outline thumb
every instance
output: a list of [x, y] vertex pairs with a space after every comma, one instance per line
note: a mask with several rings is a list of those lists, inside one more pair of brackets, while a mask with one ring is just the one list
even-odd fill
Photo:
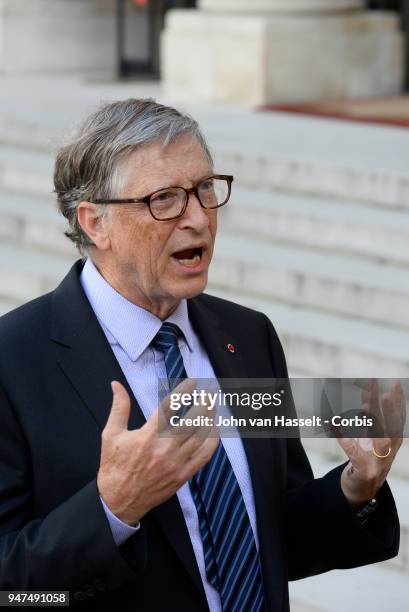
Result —
[[117, 381], [111, 381], [111, 387], [113, 394], [113, 399], [110, 413], [105, 427], [110, 433], [115, 434], [119, 433], [127, 429], [131, 404], [129, 395], [123, 385]]

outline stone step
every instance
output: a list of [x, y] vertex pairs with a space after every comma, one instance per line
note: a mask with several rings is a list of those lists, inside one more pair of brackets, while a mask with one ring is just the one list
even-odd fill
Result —
[[[86, 116], [92, 112], [104, 101], [114, 101], [134, 97], [141, 98], [152, 97], [165, 103], [160, 82], [153, 80], [145, 81], [126, 80], [118, 81], [114, 79], [113, 75], [93, 70], [87, 74], [53, 75], [52, 80], [47, 76], [35, 74], [20, 76], [1, 75], [0, 92], [0, 144], [12, 147], [18, 147], [27, 150], [54, 153], [81, 121]], [[28, 89], [30, 93], [30, 104], [25, 103]]]
[[49, 254], [37, 252], [27, 247], [4, 244], [0, 244], [0, 299], [16, 303], [23, 303], [55, 288], [66, 274], [75, 259], [68, 256], [58, 255], [50, 256]]
[[54, 164], [52, 156], [48, 153], [36, 151], [35, 152], [4, 145], [0, 147], [0, 190], [6, 189], [23, 193], [30, 193], [42, 195], [51, 194], [53, 189], [53, 185], [52, 181]]
[[[195, 103], [175, 104], [190, 113], [199, 121], [215, 155], [217, 171], [235, 174], [237, 180], [249, 188], [326, 196], [351, 201], [365, 202], [387, 208], [399, 207], [407, 210], [409, 206], [409, 147], [404, 128], [356, 123], [275, 112], [257, 111], [249, 108], [220, 104], [207, 105]], [[30, 108], [25, 102], [27, 79], [3, 79], [4, 86], [0, 92], [0, 108], [2, 115], [0, 142], [29, 148], [54, 149], [69, 130], [102, 99], [119, 99], [131, 96], [153, 96], [168, 104], [175, 102], [164, 95], [160, 84], [143, 82], [139, 83], [92, 82], [56, 77], [51, 84], [47, 79], [29, 79], [31, 101]]]
[[374, 125], [264, 111], [252, 112], [248, 109], [223, 105], [214, 106], [210, 109], [192, 104], [187, 107], [203, 128], [215, 153], [218, 171], [233, 174], [248, 188], [318, 195], [350, 201], [364, 202], [387, 208], [397, 207], [407, 210], [409, 206], [409, 147], [406, 130], [398, 127]]
[[290, 371], [303, 372], [306, 376], [362, 378], [374, 377], [385, 378], [409, 378], [409, 332], [368, 322], [315, 311], [301, 307], [278, 303], [240, 291], [228, 291], [209, 283], [207, 292], [263, 312], [270, 318], [277, 330], [284, 347]]
[[20, 194], [3, 190], [3, 197], [0, 201], [0, 241], [18, 245], [31, 246], [37, 249], [59, 254], [75, 255], [75, 249], [73, 245], [63, 234], [67, 227], [67, 222], [58, 211], [54, 196], [47, 194], [43, 196], [28, 194]]
[[323, 312], [331, 312], [361, 318], [370, 321], [379, 321], [409, 329], [409, 293], [408, 272], [403, 268], [364, 261], [360, 258], [329, 253], [321, 253], [293, 246], [276, 246], [252, 239], [221, 232], [216, 243], [215, 258], [210, 270], [210, 279], [213, 285], [229, 291], [242, 291], [265, 298], [311, 308]]
[[251, 237], [277, 243], [300, 245], [313, 249], [354, 254], [387, 262], [392, 262], [405, 265], [409, 264], [409, 217], [407, 212], [377, 209], [370, 205], [358, 202], [336, 201], [329, 198], [303, 196], [285, 193], [242, 188], [234, 182], [231, 203], [220, 212], [219, 219], [220, 227]]
[[400, 572], [391, 571], [385, 563], [377, 564], [346, 570], [334, 570], [330, 572], [289, 583], [291, 612], [361, 612], [365, 611], [378, 612], [407, 612], [408, 593], [408, 576]]
[[[61, 118], [59, 114], [54, 114], [57, 109], [53, 104], [47, 103], [45, 110], [43, 100], [40, 108], [36, 108], [35, 101], [31, 108], [25, 110], [22, 115], [22, 109], [16, 108], [16, 100], [4, 99], [0, 98], [1, 108], [3, 112], [0, 118], [0, 146], [3, 147], [15, 148], [35, 153], [39, 152], [49, 154], [55, 151], [61, 143], [62, 138], [64, 133], [61, 124]], [[42, 87], [44, 83], [36, 81], [35, 85]], [[30, 114], [27, 117], [27, 110]], [[7, 80], [5, 86], [7, 89]]]

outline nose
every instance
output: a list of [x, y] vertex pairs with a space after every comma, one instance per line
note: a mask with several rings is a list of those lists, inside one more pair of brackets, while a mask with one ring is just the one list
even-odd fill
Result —
[[210, 223], [210, 214], [215, 214], [216, 210], [207, 210], [202, 207], [196, 195], [192, 192], [190, 192], [189, 197], [185, 211], [180, 220], [180, 227], [186, 229], [186, 228], [193, 229], [197, 231], [202, 231], [208, 227]]

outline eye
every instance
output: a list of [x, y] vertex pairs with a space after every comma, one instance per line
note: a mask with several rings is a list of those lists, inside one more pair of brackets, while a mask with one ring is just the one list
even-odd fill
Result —
[[178, 195], [177, 191], [167, 190], [166, 191], [162, 191], [155, 194], [151, 197], [151, 203], [158, 205], [164, 205], [169, 204], [173, 202], [177, 199]]
[[201, 183], [200, 186], [200, 190], [207, 191], [213, 190], [214, 186], [214, 179], [210, 178]]

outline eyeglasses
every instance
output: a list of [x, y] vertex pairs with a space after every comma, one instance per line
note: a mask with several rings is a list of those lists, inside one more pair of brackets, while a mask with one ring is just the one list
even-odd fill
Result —
[[140, 198], [112, 199], [94, 199], [94, 204], [123, 204], [144, 203], [148, 205], [151, 214], [156, 220], [163, 221], [174, 219], [182, 216], [186, 209], [189, 200], [189, 196], [192, 192], [196, 197], [203, 209], [216, 209], [226, 204], [230, 197], [231, 191], [231, 187], [234, 177], [230, 175], [213, 175], [197, 183], [194, 187], [187, 189], [178, 186], [161, 189], [145, 196]]

